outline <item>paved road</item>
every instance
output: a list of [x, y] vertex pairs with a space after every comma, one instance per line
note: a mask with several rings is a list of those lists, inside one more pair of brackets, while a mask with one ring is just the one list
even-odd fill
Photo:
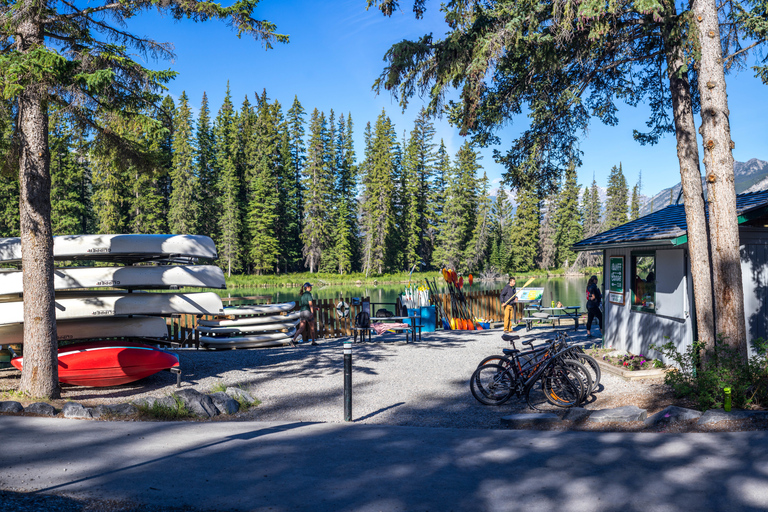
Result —
[[109, 422], [2, 416], [0, 422], [0, 488], [11, 491], [60, 494], [89, 499], [124, 499], [155, 506], [192, 507], [203, 510], [422, 511], [607, 511], [768, 510], [768, 433], [762, 431], [694, 434], [606, 433], [450, 429], [343, 424], [236, 422]]

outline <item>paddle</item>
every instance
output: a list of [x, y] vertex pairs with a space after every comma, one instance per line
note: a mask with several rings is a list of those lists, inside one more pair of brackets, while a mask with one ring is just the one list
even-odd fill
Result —
[[517, 290], [515, 294], [502, 305], [502, 307], [505, 306], [511, 301], [525, 288], [532, 282], [536, 279], [534, 278], [530, 278], [521, 288]]

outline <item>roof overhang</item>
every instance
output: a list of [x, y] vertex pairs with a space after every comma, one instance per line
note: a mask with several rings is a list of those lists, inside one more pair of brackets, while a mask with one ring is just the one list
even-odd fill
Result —
[[572, 246], [571, 249], [576, 252], [587, 252], [618, 248], [633, 248], [657, 246], [663, 246], [668, 245], [672, 247], [681, 244], [676, 242], [682, 238], [686, 238], [682, 243], [687, 243], [687, 235], [684, 235], [673, 239], [660, 239], [650, 240], [630, 241], [615, 243], [608, 243], [596, 244], [585, 246]]

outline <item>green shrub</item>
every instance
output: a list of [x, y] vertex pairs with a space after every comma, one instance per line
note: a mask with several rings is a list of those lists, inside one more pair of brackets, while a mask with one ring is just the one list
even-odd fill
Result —
[[182, 400], [174, 395], [171, 395], [175, 402], [175, 406], [169, 407], [156, 402], [152, 406], [142, 405], [137, 406], [141, 416], [152, 419], [167, 421], [177, 420], [190, 418], [194, 415], [187, 409]]
[[672, 387], [677, 395], [695, 401], [700, 410], [723, 407], [724, 394], [723, 389], [727, 387], [731, 388], [733, 408], [741, 408], [768, 404], [768, 360], [766, 356], [767, 343], [760, 339], [753, 340], [753, 349], [756, 354], [745, 363], [738, 351], [727, 344], [724, 337], [718, 337], [712, 350], [704, 352], [705, 347], [702, 342], [694, 342], [684, 353], [680, 353], [671, 341], [659, 346], [650, 347], [675, 362], [676, 370], [666, 373], [665, 382]]

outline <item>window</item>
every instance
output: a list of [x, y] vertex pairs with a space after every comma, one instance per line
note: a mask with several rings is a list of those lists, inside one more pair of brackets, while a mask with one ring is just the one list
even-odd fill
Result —
[[633, 279], [632, 280], [632, 310], [655, 312], [656, 302], [656, 259], [655, 252], [649, 253], [633, 253], [631, 257], [631, 263]]

